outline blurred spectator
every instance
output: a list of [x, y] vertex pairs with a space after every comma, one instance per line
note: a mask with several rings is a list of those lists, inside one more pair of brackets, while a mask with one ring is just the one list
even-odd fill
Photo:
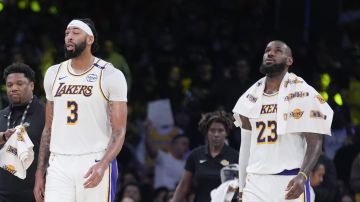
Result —
[[360, 59], [356, 59], [354, 66], [352, 69], [353, 71], [350, 75], [350, 80], [348, 94], [348, 101], [350, 106], [351, 118], [353, 124], [359, 127], [360, 123], [360, 75]]
[[146, 202], [142, 200], [142, 198], [140, 188], [137, 183], [129, 183], [125, 185], [124, 184], [121, 200], [120, 198], [120, 202], [125, 198], [127, 197], [130, 198], [136, 202]]
[[[337, 174], [338, 179], [341, 180], [344, 185], [346, 189], [350, 189], [349, 183], [351, 167], [353, 161], [360, 151], [360, 130], [358, 126], [354, 131], [354, 134], [350, 136], [349, 137], [350, 140], [348, 144], [346, 144], [338, 150], [336, 154], [334, 159], [334, 163], [336, 168]], [[344, 190], [346, 194], [349, 190]]]
[[151, 142], [149, 138], [150, 133], [151, 129], [151, 125], [148, 126], [148, 131], [146, 135], [146, 144], [147, 152], [151, 158], [155, 159], [154, 178], [154, 190], [161, 187], [165, 187], [170, 190], [175, 189], [181, 177], [184, 165], [185, 165], [185, 155], [189, 148], [189, 140], [187, 136], [183, 135], [177, 135], [172, 138], [170, 147], [168, 152], [161, 149], [157, 149]]
[[185, 169], [179, 185], [177, 187], [172, 202], [182, 202], [191, 189], [193, 180], [195, 183], [195, 202], [206, 202], [210, 201], [210, 191], [217, 187], [221, 184], [220, 174], [220, 170], [225, 166], [239, 162], [238, 161], [238, 152], [225, 144], [225, 139], [233, 125], [233, 121], [232, 116], [222, 111], [215, 111], [215, 112], [204, 113], [199, 123], [199, 129], [206, 139], [206, 145], [198, 147], [192, 151], [186, 162]]
[[316, 196], [313, 188], [317, 187], [318, 186], [323, 182], [323, 178], [326, 172], [325, 165], [318, 161], [316, 165], [314, 167], [310, 174], [310, 186], [311, 184], [310, 191], [310, 201], [313, 202], [315, 201]]
[[[339, 193], [337, 185], [337, 180], [335, 166], [331, 159], [329, 159], [326, 155], [322, 154], [319, 158], [318, 163], [319, 164], [323, 165], [326, 172], [324, 174], [322, 178], [323, 181], [315, 187], [313, 186], [315, 193], [315, 201], [318, 202], [335, 202], [339, 201]], [[310, 178], [311, 180], [311, 175]]]
[[166, 187], [160, 187], [156, 189], [155, 188], [154, 194], [154, 198], [153, 202], [165, 202], [169, 191]]
[[360, 152], [354, 160], [352, 164], [350, 179], [350, 185], [352, 190], [355, 194], [356, 202], [360, 201]]

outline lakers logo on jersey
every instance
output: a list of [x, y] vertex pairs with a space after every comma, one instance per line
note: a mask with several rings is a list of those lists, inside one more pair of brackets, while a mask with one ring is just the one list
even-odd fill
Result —
[[304, 112], [305, 111], [301, 111], [303, 110], [296, 108], [298, 109], [294, 109], [289, 115], [295, 119], [300, 119], [302, 116]]
[[59, 97], [65, 94], [69, 95], [69, 94], [73, 95], [78, 94], [82, 94], [87, 97], [88, 97], [92, 95], [93, 86], [91, 85], [67, 85], [64, 83], [59, 83], [59, 86], [57, 90], [56, 91], [55, 97]]
[[3, 169], [13, 174], [15, 174], [17, 172], [14, 165], [8, 164], [10, 165], [5, 165], [4, 164]]

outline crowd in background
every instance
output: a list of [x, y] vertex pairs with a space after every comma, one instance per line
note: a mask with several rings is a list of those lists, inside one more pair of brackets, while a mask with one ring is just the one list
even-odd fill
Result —
[[[202, 113], [217, 110], [231, 111], [240, 95], [254, 82], [261, 77], [258, 70], [262, 59], [263, 48], [268, 41], [275, 39], [283, 40], [293, 48], [294, 66], [289, 70], [301, 76], [325, 96], [335, 113], [332, 127], [333, 137], [324, 139], [324, 153], [321, 159], [324, 163], [326, 172], [323, 182], [315, 190], [317, 201], [355, 201], [355, 193], [360, 193], [351, 183], [351, 170], [353, 161], [360, 152], [360, 34], [359, 18], [344, 20], [346, 11], [360, 9], [360, 4], [355, 0], [345, 3], [339, 0], [339, 5], [328, 5], [326, 0], [310, 2], [310, 8], [302, 1], [285, 2], [266, 0], [228, 0], [224, 1], [206, 0], [159, 0], [153, 1], [137, 0], [116, 2], [88, 2], [74, 1], [67, 3], [56, 2], [59, 12], [55, 14], [45, 12], [35, 13], [28, 9], [22, 10], [10, 2], [0, 14], [0, 24], [2, 28], [0, 35], [0, 64], [1, 70], [13, 62], [23, 62], [31, 66], [37, 73], [36, 95], [43, 97], [42, 81], [44, 73], [48, 67], [63, 60], [64, 31], [67, 22], [74, 17], [89, 17], [95, 22], [99, 37], [100, 47], [97, 56], [111, 62], [125, 74], [129, 87], [128, 98], [129, 114], [125, 146], [118, 157], [120, 176], [118, 201], [124, 196], [128, 196], [137, 202], [155, 201], [160, 202], [169, 200], [174, 190], [166, 187], [153, 188], [154, 163], [143, 157], [146, 152], [145, 137], [149, 132], [146, 118], [147, 102], [159, 99], [170, 99], [175, 125], [170, 129], [164, 132], [154, 128], [153, 133], [169, 135], [168, 146], [171, 146], [171, 137], [182, 134], [189, 138], [189, 150], [203, 144], [205, 139], [198, 131], [198, 123]], [[240, 143], [240, 130], [234, 129], [228, 137], [229, 145], [238, 150]], [[7, 104], [6, 93], [1, 91], [1, 103], [4, 108]], [[166, 146], [160, 149], [168, 150]]]

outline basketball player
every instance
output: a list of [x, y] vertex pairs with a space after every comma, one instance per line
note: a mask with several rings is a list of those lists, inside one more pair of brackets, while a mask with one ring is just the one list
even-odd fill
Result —
[[[115, 187], [117, 177], [117, 167], [115, 158], [123, 146], [125, 135], [127, 116], [127, 85], [123, 74], [111, 64], [93, 55], [96, 49], [97, 41], [97, 34], [93, 22], [89, 19], [77, 19], [70, 22], [65, 31], [65, 56], [68, 60], [49, 68], [45, 76], [44, 85], [47, 100], [46, 111], [46, 121], [42, 136], [34, 193], [37, 201], [58, 202], [85, 202], [114, 201]], [[45, 171], [47, 174], [44, 182]]]
[[257, 82], [241, 96], [233, 110], [236, 122], [241, 128], [241, 143], [239, 159], [239, 180], [243, 201], [258, 202], [256, 201], [279, 202], [288, 200], [295, 201], [310, 201], [308, 176], [316, 163], [322, 149], [322, 134], [330, 134], [330, 130], [333, 113], [328, 105], [314, 89], [294, 74], [288, 72], [289, 67], [293, 64], [292, 51], [283, 41], [272, 41], [267, 46], [263, 56], [263, 60], [260, 70], [266, 76]]

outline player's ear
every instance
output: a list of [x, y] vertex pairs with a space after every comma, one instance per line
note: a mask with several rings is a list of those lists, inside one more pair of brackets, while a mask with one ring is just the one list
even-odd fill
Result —
[[87, 43], [88, 45], [92, 45], [94, 41], [94, 36], [88, 36], [87, 39]]
[[287, 66], [291, 66], [293, 63], [293, 58], [292, 57], [288, 57], [286, 61]]
[[32, 92], [34, 89], [34, 82], [30, 82], [30, 88]]

